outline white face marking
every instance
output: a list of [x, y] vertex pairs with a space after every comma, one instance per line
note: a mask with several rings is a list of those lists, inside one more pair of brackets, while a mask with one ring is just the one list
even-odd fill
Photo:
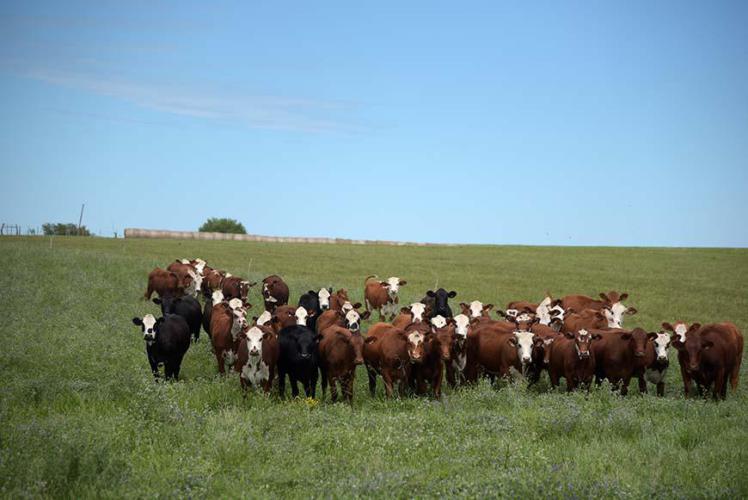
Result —
[[360, 315], [356, 310], [352, 309], [345, 314], [345, 319], [347, 327], [353, 331], [358, 331], [360, 328]]
[[262, 352], [262, 345], [263, 341], [264, 333], [260, 328], [256, 327], [251, 327], [245, 334], [247, 341], [247, 345], [249, 356], [255, 357], [256, 356], [260, 356]]
[[530, 362], [532, 357], [532, 351], [534, 334], [532, 332], [522, 331], [515, 331], [514, 334], [517, 341], [517, 345], [518, 353], [520, 357], [522, 364], [526, 364]]
[[224, 296], [221, 290], [217, 290], [212, 293], [212, 302], [214, 305], [219, 303], [223, 301], [224, 300]]
[[656, 353], [658, 360], [663, 361], [668, 359], [668, 348], [670, 341], [670, 337], [667, 333], [659, 332], [654, 339], [654, 345]]
[[353, 310], [353, 306], [350, 301], [345, 301], [342, 306], [341, 308], [344, 313], [349, 311], [352, 310]]
[[233, 276], [232, 275], [231, 273], [225, 273], [225, 278], [229, 278]]
[[424, 337], [424, 335], [420, 332], [413, 332], [408, 335], [408, 339], [409, 343], [416, 347], [423, 343]]
[[419, 303], [414, 303], [410, 305], [410, 309], [412, 316], [412, 322], [414, 323], [423, 321], [423, 316], [426, 308], [425, 304]]
[[510, 317], [516, 317], [519, 313], [520, 312], [516, 309], [507, 309], [505, 312], [506, 315]]
[[[585, 329], [580, 329], [578, 333], [580, 341], [586, 341], [588, 342], [592, 339], [586, 339], [589, 334], [587, 330]], [[580, 350], [577, 342], [575, 342], [575, 349], [577, 352], [579, 358], [582, 359], [582, 353]]]
[[243, 303], [241, 299], [237, 298], [232, 298], [228, 303], [230, 308], [234, 311], [243, 307]]
[[677, 323], [674, 329], [675, 334], [679, 336], [679, 341], [685, 343], [686, 339], [687, 330], [687, 326], [686, 325], [682, 323]]
[[478, 318], [482, 315], [483, 311], [483, 306], [482, 302], [475, 300], [477, 301], [472, 301], [469, 305], [470, 313], [470, 317], [473, 318]]
[[233, 338], [235, 341], [240, 332], [245, 328], [247, 324], [245, 316], [245, 310], [241, 308], [233, 309], [233, 319], [232, 323], [231, 332]]
[[296, 320], [296, 324], [298, 325], [307, 326], [308, 311], [304, 308], [299, 306], [295, 312]]
[[197, 270], [198, 275], [202, 277], [203, 275], [204, 268], [206, 264], [203, 260], [202, 262], [197, 262], [197, 264], [195, 266], [196, 272]]
[[527, 313], [524, 313], [520, 314], [515, 317], [518, 323], [519, 322], [528, 322], [532, 320], [533, 318], [531, 314]]
[[144, 339], [147, 341], [151, 341], [155, 340], [155, 335], [156, 335], [154, 327], [156, 322], [156, 318], [151, 314], [147, 314], [142, 318], [143, 326]]
[[399, 291], [399, 287], [400, 279], [396, 277], [391, 277], [386, 280], [386, 282], [389, 286], [388, 287], [388, 293], [390, 297], [394, 297], [398, 292]]
[[454, 317], [455, 325], [455, 334], [462, 337], [466, 337], [468, 333], [469, 323], [470, 325], [470, 319], [464, 314], [460, 314]]
[[438, 315], [431, 319], [431, 323], [434, 327], [439, 328], [441, 328], [445, 327], [447, 323], [445, 318], [442, 315]]
[[548, 301], [544, 300], [544, 301], [540, 303], [536, 310], [536, 315], [539, 319], [539, 323], [543, 325], [549, 325], [551, 320], [550, 310], [548, 306], [550, 302], [548, 299]]
[[191, 282], [189, 286], [185, 289], [185, 293], [192, 296], [196, 298], [198, 294], [198, 290], [200, 289], [202, 281], [202, 276], [197, 275], [194, 271], [188, 270], [188, 274], [191, 278]]
[[190, 264], [190, 261], [187, 259], [180, 259], [181, 264]]
[[559, 305], [557, 305], [552, 308], [548, 309], [550, 313], [556, 312], [558, 313], [554, 316], [558, 318], [562, 321], [563, 321], [565, 313], [565, 310]]
[[319, 303], [321, 310], [325, 310], [329, 309], [330, 305], [330, 297], [331, 295], [329, 290], [325, 288], [319, 289], [318, 296]]
[[623, 315], [627, 309], [621, 302], [617, 302], [609, 308], [605, 308], [604, 311], [605, 316], [608, 322], [608, 328], [621, 328], [623, 324]]
[[263, 313], [259, 316], [257, 320], [257, 324], [258, 326], [262, 326], [266, 324], [272, 318], [272, 314], [268, 311], [263, 311]]

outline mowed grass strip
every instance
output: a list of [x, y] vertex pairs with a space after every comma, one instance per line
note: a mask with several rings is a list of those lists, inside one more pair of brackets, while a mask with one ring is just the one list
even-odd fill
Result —
[[[362, 301], [363, 277], [372, 274], [403, 277], [402, 303], [414, 302], [435, 285], [459, 291], [455, 304], [476, 299], [503, 307], [510, 299], [540, 299], [546, 289], [556, 295], [624, 290], [640, 313], [626, 319], [626, 325], [655, 329], [663, 321], [734, 321], [744, 333], [748, 324], [748, 252], [744, 250], [502, 247], [397, 247], [76, 238], [1, 238], [0, 243], [1, 283], [0, 492], [5, 497], [223, 496], [227, 497], [486, 496], [616, 497], [633, 496], [736, 498], [748, 496], [748, 390], [744, 362], [741, 386], [722, 403], [683, 398], [676, 353], [672, 353], [665, 398], [638, 395], [634, 382], [630, 396], [622, 399], [605, 385], [588, 393], [549, 392], [547, 376], [532, 390], [520, 383], [496, 389], [488, 384], [446, 393], [442, 401], [420, 398], [385, 401], [380, 381], [376, 398], [369, 397], [364, 368], [359, 368], [353, 406], [308, 400], [283, 401], [255, 394], [243, 400], [237, 376], [219, 377], [206, 335], [187, 352], [179, 384], [154, 384], [148, 369], [142, 337], [129, 319], [158, 309], [141, 299], [149, 270], [179, 257], [204, 257], [210, 264], [256, 281], [273, 272], [287, 280], [295, 303], [300, 293], [323, 286], [347, 287], [353, 300]], [[262, 309], [259, 293], [254, 290], [250, 315]]]

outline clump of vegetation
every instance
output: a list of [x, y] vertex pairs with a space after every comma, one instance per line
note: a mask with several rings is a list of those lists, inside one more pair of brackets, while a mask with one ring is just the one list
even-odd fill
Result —
[[44, 235], [51, 236], [51, 235], [64, 236], [91, 236], [90, 231], [84, 226], [79, 227], [72, 223], [45, 223], [42, 227]]
[[203, 232], [216, 232], [223, 233], [246, 234], [246, 230], [242, 223], [234, 219], [224, 218], [209, 218], [206, 222], [201, 225], [198, 231]]

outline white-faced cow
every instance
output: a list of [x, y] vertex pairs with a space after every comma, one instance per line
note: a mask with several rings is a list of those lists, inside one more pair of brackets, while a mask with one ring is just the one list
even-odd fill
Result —
[[400, 287], [406, 285], [407, 281], [402, 280], [397, 277], [391, 277], [384, 281], [379, 281], [374, 274], [365, 278], [365, 289], [364, 291], [366, 311], [379, 311], [380, 321], [384, 321], [387, 316], [391, 321], [395, 316], [399, 302], [398, 292]]

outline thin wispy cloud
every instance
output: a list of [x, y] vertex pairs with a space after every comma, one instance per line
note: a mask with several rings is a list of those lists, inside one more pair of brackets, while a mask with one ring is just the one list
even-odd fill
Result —
[[56, 85], [80, 90], [121, 100], [143, 108], [173, 115], [264, 129], [310, 132], [353, 132], [362, 129], [347, 119], [342, 119], [341, 115], [351, 114], [354, 107], [351, 103], [310, 99], [260, 95], [223, 94], [216, 89], [196, 89], [164, 83], [140, 82], [126, 79], [87, 74], [82, 72], [35, 67], [20, 68], [16, 67], [12, 72], [18, 76]]

